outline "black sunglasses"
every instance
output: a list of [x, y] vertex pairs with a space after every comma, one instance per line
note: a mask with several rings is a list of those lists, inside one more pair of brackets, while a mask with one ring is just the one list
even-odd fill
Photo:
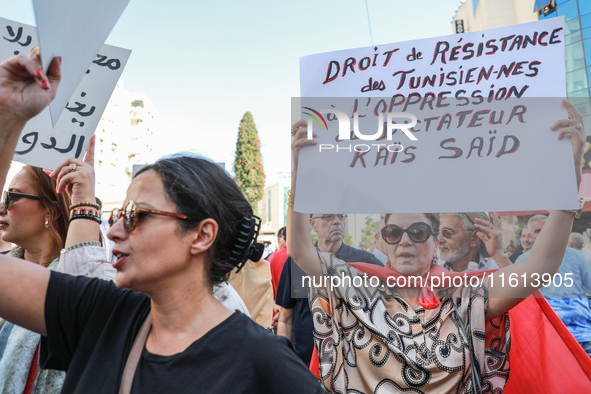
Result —
[[424, 243], [431, 235], [435, 235], [432, 230], [431, 226], [423, 222], [417, 222], [410, 225], [406, 230], [396, 225], [389, 224], [382, 228], [381, 233], [385, 242], [389, 244], [399, 244], [404, 233], [407, 233], [410, 239], [415, 243]]
[[25, 198], [30, 199], [41, 201], [44, 199], [38, 196], [37, 196], [19, 193], [14, 192], [4, 191], [2, 195], [2, 201], [4, 205], [6, 210], [10, 210], [12, 207], [15, 201], [21, 198]]
[[138, 207], [134, 201], [129, 201], [123, 210], [116, 208], [112, 210], [109, 222], [110, 227], [112, 227], [122, 218], [124, 218], [123, 225], [124, 223], [124, 228], [127, 233], [131, 233], [136, 227], [139, 220], [147, 214], [153, 214], [160, 215], [182, 219], [187, 219], [187, 215], [181, 215], [174, 213]]

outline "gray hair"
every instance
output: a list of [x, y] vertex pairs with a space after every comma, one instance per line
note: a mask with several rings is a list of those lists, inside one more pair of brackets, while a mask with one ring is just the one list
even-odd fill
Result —
[[458, 217], [462, 219], [462, 226], [463, 230], [467, 233], [469, 233], [475, 229], [474, 225], [470, 218], [465, 214], [461, 212], [447, 212], [443, 213], [440, 213], [439, 216], [440, 218], [444, 216], [445, 215], [454, 216]]
[[582, 249], [584, 245], [584, 240], [583, 236], [579, 233], [574, 232], [570, 234], [569, 238], [569, 242], [571, 242], [572, 243], [574, 248], [578, 250]]
[[532, 229], [531, 224], [536, 221], [543, 221], [545, 222], [548, 218], [548, 216], [539, 214], [533, 216], [528, 220], [528, 224], [527, 226], [530, 233], [532, 233]]

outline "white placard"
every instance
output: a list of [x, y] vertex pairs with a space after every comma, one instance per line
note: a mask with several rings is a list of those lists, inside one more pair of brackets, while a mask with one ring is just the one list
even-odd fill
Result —
[[[22, 133], [13, 159], [19, 162], [49, 169], [53, 169], [68, 157], [82, 158], [87, 148], [90, 138], [94, 133], [113, 91], [130, 55], [130, 50], [107, 45], [103, 45], [98, 55], [95, 54], [96, 61], [92, 62], [87, 72], [64, 107], [64, 115], [53, 128], [49, 107], [27, 122]], [[4, 60], [16, 54], [28, 55], [31, 49], [37, 45], [36, 32], [35, 27], [0, 18], [0, 31], [2, 35], [0, 42], [0, 59]], [[116, 63], [119, 67], [108, 67]], [[62, 88], [61, 83], [58, 92]]]
[[[316, 147], [302, 149], [299, 162], [295, 210], [303, 212], [330, 213], [367, 213], [406, 212], [505, 211], [548, 209], [572, 209], [578, 206], [571, 146], [569, 140], [557, 141], [557, 134], [549, 130], [554, 121], [568, 116], [559, 97], [565, 97], [564, 18], [553, 18], [543, 21], [478, 32], [307, 56], [301, 59], [301, 103], [295, 104], [302, 119], [307, 119], [318, 135]], [[392, 132], [392, 140], [387, 140], [387, 127], [380, 124], [377, 116], [385, 112], [384, 123], [388, 113], [404, 113], [416, 116], [418, 123], [406, 134], [399, 129]], [[341, 110], [347, 115], [349, 122], [345, 135], [352, 139], [338, 138], [341, 128], [333, 109]], [[355, 139], [353, 115], [359, 114], [359, 132], [365, 135], [377, 135], [371, 140]], [[518, 187], [506, 187], [515, 174], [521, 174]], [[404, 123], [413, 120], [407, 117], [394, 117], [393, 122]]]
[[[49, 106], [53, 125], [55, 126], [64, 110], [64, 106], [80, 83], [92, 61], [100, 64], [108, 62], [109, 58], [97, 59], [96, 54], [100, 53], [104, 43], [130, 0], [103, 0], [99, 1], [87, 0], [33, 0], [40, 44], [42, 64], [46, 72], [54, 57], [62, 56], [62, 78], [59, 89], [55, 98]], [[117, 62], [105, 63], [109, 67], [117, 67]]]

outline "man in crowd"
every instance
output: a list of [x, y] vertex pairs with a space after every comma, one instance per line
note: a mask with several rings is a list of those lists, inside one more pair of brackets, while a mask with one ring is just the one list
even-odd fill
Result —
[[[439, 242], [439, 263], [451, 271], [458, 272], [494, 269], [509, 265], [510, 262], [503, 250], [500, 230], [497, 223], [491, 224], [489, 230], [485, 233], [474, 226], [476, 217], [490, 223], [486, 214], [482, 212], [475, 213], [471, 212], [465, 213], [440, 213]], [[481, 240], [479, 233], [486, 237], [486, 242]], [[494, 260], [485, 259], [489, 254]]]
[[[591, 270], [584, 258], [578, 251], [572, 248], [566, 248], [564, 257], [560, 267], [548, 287], [541, 287], [541, 292], [565, 325], [587, 353], [591, 356], [591, 310], [586, 295], [586, 289], [591, 289]], [[534, 215], [528, 222], [529, 233], [533, 244], [536, 240], [547, 219], [546, 215]], [[518, 257], [517, 263], [527, 258], [531, 250]], [[544, 283], [543, 278], [539, 279]]]
[[568, 244], [567, 246], [576, 250], [580, 252], [583, 256], [587, 262], [591, 263], [591, 251], [584, 247], [584, 240], [583, 235], [579, 233], [574, 232], [570, 234]]
[[267, 260], [269, 256], [273, 253], [273, 249], [271, 247], [270, 242], [266, 241], [264, 243], [264, 250], [263, 255], [265, 260]]
[[[313, 348], [313, 325], [312, 318], [308, 303], [308, 289], [304, 287], [302, 279], [306, 274], [289, 257], [283, 268], [277, 291], [276, 303], [281, 306], [277, 330], [277, 335], [282, 335], [291, 340], [298, 356], [303, 360], [306, 365], [310, 364]], [[337, 214], [310, 214], [310, 225], [318, 237], [317, 248], [323, 251], [333, 253], [336, 257], [348, 262], [362, 262], [376, 264], [382, 266], [381, 262], [369, 252], [353, 248], [343, 243], [346, 232], [346, 223], [347, 215]]]
[[[271, 274], [273, 290], [273, 299], [276, 300], [277, 296], [277, 289], [284, 264], [287, 258], [286, 227], [281, 227], [277, 233], [277, 239], [278, 249], [269, 256], [268, 261], [270, 265]], [[273, 307], [273, 319], [272, 328], [276, 330], [277, 321], [280, 308], [280, 306], [275, 303]]]
[[270, 263], [272, 279], [273, 287], [273, 292], [274, 298], [276, 298], [277, 286], [278, 286], [281, 273], [284, 264], [287, 258], [286, 230], [286, 227], [283, 227], [278, 230], [277, 235], [277, 239], [278, 249], [269, 256], [268, 261]]
[[387, 244], [383, 239], [381, 235], [381, 231], [385, 224], [383, 219], [376, 224], [375, 229], [375, 233], [374, 238], [375, 236], [374, 248], [372, 253], [384, 266], [388, 262], [387, 249]]
[[518, 257], [522, 254], [526, 252], [531, 249], [532, 245], [531, 240], [529, 236], [529, 231], [527, 226], [524, 226], [521, 232], [520, 239], [520, 245], [517, 247], [509, 258], [512, 263], [515, 263]]

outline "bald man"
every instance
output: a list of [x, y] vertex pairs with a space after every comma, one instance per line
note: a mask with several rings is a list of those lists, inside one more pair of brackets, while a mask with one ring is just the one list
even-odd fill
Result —
[[577, 250], [585, 257], [586, 261], [591, 262], [591, 250], [584, 247], [584, 240], [583, 235], [579, 233], [574, 232], [570, 234], [568, 244], [567, 246], [573, 248]]

